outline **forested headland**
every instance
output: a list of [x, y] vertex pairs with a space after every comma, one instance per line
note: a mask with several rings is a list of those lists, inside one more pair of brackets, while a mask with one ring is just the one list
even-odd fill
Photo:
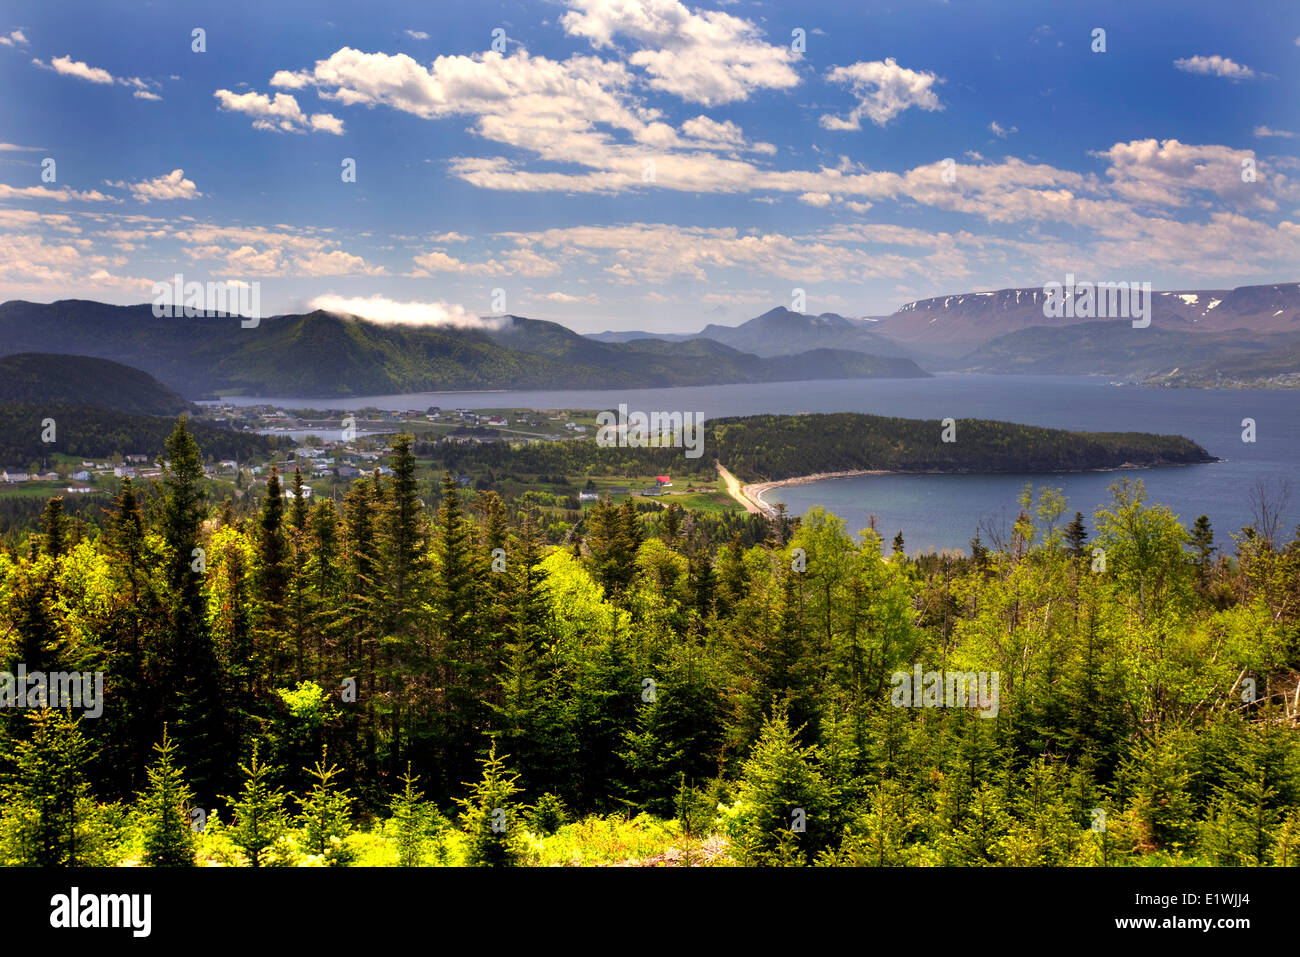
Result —
[[878, 469], [909, 472], [1018, 472], [1039, 473], [1203, 463], [1217, 460], [1199, 445], [1181, 436], [1140, 433], [1103, 433], [1057, 429], [978, 419], [924, 420], [848, 413], [792, 415], [772, 414], [710, 420], [709, 426], [715, 457], [742, 479], [752, 482], [778, 480], [814, 473]]
[[[103, 673], [102, 710], [0, 707], [0, 861], [6, 864], [282, 865], [644, 863], [942, 865], [1294, 864], [1300, 851], [1300, 757], [1295, 699], [1300, 656], [1300, 538], [1274, 541], [1261, 529], [1215, 530], [1202, 518], [1190, 528], [1124, 478], [1096, 515], [1075, 514], [1055, 490], [1028, 491], [1006, 542], [971, 541], [970, 556], [907, 556], [867, 531], [858, 543], [835, 517], [816, 509], [798, 522], [747, 517], [761, 532], [745, 541], [681, 507], [647, 510], [600, 501], [566, 541], [548, 542], [536, 509], [441, 478], [438, 499], [426, 501], [410, 437], [395, 440], [388, 475], [358, 479], [340, 501], [285, 496], [299, 476], [273, 476], [254, 512], [210, 497], [198, 441], [182, 419], [166, 440], [167, 473], [154, 493], [127, 480], [99, 521], [70, 525], [55, 498], [25, 542], [0, 552], [0, 654], [6, 671]], [[897, 674], [996, 675], [996, 708], [897, 696]], [[769, 450], [740, 442], [726, 420], [716, 430], [722, 460], [768, 478], [807, 463], [778, 450], [795, 441], [777, 416]], [[808, 433], [831, 446], [838, 435], [833, 417]], [[955, 454], [980, 434], [960, 419]]]

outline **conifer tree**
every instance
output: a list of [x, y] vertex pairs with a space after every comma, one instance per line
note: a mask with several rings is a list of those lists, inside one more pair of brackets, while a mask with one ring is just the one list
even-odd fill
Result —
[[285, 808], [286, 795], [279, 787], [272, 784], [273, 770], [259, 759], [259, 743], [254, 741], [250, 763], [239, 765], [244, 777], [240, 795], [224, 798], [234, 808], [235, 820], [230, 830], [230, 837], [234, 844], [242, 850], [251, 867], [266, 866], [275, 860], [274, 847], [286, 833], [288, 825]]
[[194, 795], [184, 780], [184, 769], [176, 763], [177, 749], [164, 726], [162, 741], [154, 746], [158, 758], [148, 769], [148, 788], [140, 797], [144, 850], [143, 863], [149, 866], [194, 866], [195, 850], [190, 810]]
[[313, 780], [310, 791], [300, 802], [300, 822], [307, 845], [313, 853], [323, 856], [331, 866], [343, 866], [351, 861], [352, 855], [345, 842], [352, 830], [351, 817], [352, 799], [347, 790], [338, 788], [336, 781], [342, 770], [336, 765], [325, 766], [328, 751], [323, 748], [321, 758], [312, 768], [304, 769]]
[[191, 771], [191, 782], [200, 796], [213, 793], [228, 773], [229, 750], [225, 706], [220, 691], [221, 678], [207, 622], [204, 574], [195, 556], [201, 545], [201, 529], [205, 514], [202, 464], [199, 449], [188, 428], [187, 417], [182, 414], [166, 442], [167, 464], [162, 524], [166, 551], [166, 582], [168, 586], [172, 642], [165, 659], [169, 669], [168, 684], [174, 695], [164, 716], [174, 718], [185, 763]]
[[440, 814], [426, 801], [422, 792], [416, 786], [409, 761], [405, 773], [400, 778], [404, 789], [390, 799], [390, 823], [394, 832], [397, 846], [399, 866], [413, 867], [422, 865], [429, 843], [441, 863], [445, 863], [445, 845], [442, 839], [446, 823]]
[[496, 743], [493, 739], [488, 757], [479, 761], [483, 768], [481, 779], [470, 786], [469, 797], [456, 800], [462, 809], [459, 817], [461, 829], [466, 835], [466, 863], [470, 866], [514, 866], [524, 863], [526, 842], [522, 809], [514, 803], [519, 790], [516, 786], [517, 775], [509, 772], [504, 763], [506, 756], [496, 757]]
[[44, 531], [44, 540], [43, 544], [45, 553], [52, 558], [57, 559], [64, 551], [66, 532], [66, 519], [63, 512], [63, 500], [61, 496], [48, 498], [42, 518], [42, 524]]
[[91, 748], [80, 728], [81, 719], [55, 708], [40, 708], [25, 715], [31, 726], [31, 737], [19, 742], [13, 753], [14, 773], [4, 790], [0, 804], [0, 863], [47, 867], [105, 866], [117, 863], [117, 833], [110, 816], [93, 801], [85, 770], [92, 757]]

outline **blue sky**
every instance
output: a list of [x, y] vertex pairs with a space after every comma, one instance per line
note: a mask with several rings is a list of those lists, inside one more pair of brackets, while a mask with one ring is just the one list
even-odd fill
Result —
[[[1300, 5], [1288, 0], [1240, 4], [1099, 2], [681, 3], [676, 0], [574, 0], [520, 4], [159, 3], [53, 4], [10, 0], [0, 21], [0, 299], [147, 301], [159, 279], [259, 281], [264, 314], [328, 305], [391, 321], [456, 321], [491, 312], [493, 290], [504, 290], [506, 311], [562, 321], [583, 332], [609, 328], [694, 331], [706, 322], [738, 323], [805, 290], [808, 311], [880, 316], [915, 298], [1080, 277], [1151, 282], [1157, 288], [1214, 288], [1300, 278]], [[356, 160], [356, 182], [341, 181], [343, 159]], [[204, 29], [205, 51], [192, 50], [194, 28]], [[1095, 29], [1105, 30], [1105, 52], [1093, 52]]]

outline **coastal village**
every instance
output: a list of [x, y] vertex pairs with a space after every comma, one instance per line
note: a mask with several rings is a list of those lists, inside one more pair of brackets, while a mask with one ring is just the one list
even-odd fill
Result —
[[[211, 458], [202, 465], [206, 478], [228, 486], [236, 500], [266, 484], [273, 468], [279, 470], [287, 498], [295, 497], [292, 476], [297, 469], [302, 472], [304, 499], [317, 494], [339, 497], [353, 480], [374, 474], [392, 475], [387, 463], [393, 435], [406, 432], [423, 444], [469, 444], [551, 442], [594, 437], [596, 430], [596, 410], [480, 409], [430, 407], [400, 410], [365, 407], [354, 410], [287, 409], [270, 404], [244, 405], [231, 402], [200, 403], [192, 419], [228, 429], [290, 439], [296, 446], [247, 461]], [[54, 453], [41, 462], [0, 464], [0, 496], [21, 494], [33, 496], [115, 494], [124, 478], [145, 482], [162, 480], [166, 461], [136, 450], [98, 459], [85, 459]], [[596, 502], [603, 496], [653, 499], [697, 493], [696, 487], [675, 488], [670, 473], [646, 477], [630, 476], [594, 483], [561, 497], [576, 509]], [[460, 487], [491, 487], [467, 473], [454, 476]], [[725, 504], [725, 492], [717, 504]]]

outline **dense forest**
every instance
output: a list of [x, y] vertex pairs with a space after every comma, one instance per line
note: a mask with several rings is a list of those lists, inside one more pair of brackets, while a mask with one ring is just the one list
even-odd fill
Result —
[[714, 459], [748, 482], [775, 480], [822, 472], [875, 469], [904, 471], [1041, 472], [1184, 464], [1215, 461], [1202, 447], [1184, 437], [1138, 433], [1093, 433], [972, 419], [955, 419], [946, 442], [944, 422], [849, 413], [799, 415], [759, 415], [711, 419], [704, 426], [706, 455], [693, 459], [684, 457], [680, 447], [605, 447], [591, 439], [512, 446], [508, 443], [452, 444], [416, 441], [416, 454], [450, 470], [466, 472], [491, 471], [498, 474], [543, 474], [640, 475], [667, 473], [686, 478], [715, 478]]
[[116, 362], [84, 356], [41, 353], [21, 353], [0, 357], [0, 403], [17, 402], [32, 404], [89, 405], [128, 413], [171, 416], [192, 410], [192, 406], [179, 395], [144, 372]]
[[[69, 455], [106, 459], [116, 454], [145, 454], [152, 461], [162, 454], [175, 420], [166, 416], [135, 414], [80, 404], [14, 403], [0, 403], [0, 466], [25, 468], [33, 462], [44, 462], [52, 450]], [[245, 460], [254, 455], [265, 455], [288, 440], [232, 430], [204, 423], [194, 423], [189, 428], [203, 444], [204, 454], [215, 458]], [[53, 419], [57, 444], [42, 440], [48, 431], [46, 419]]]
[[[798, 523], [749, 517], [764, 533], [748, 543], [675, 506], [651, 512], [602, 500], [568, 541], [548, 545], [535, 510], [442, 477], [438, 501], [423, 503], [410, 437], [395, 441], [390, 475], [357, 480], [341, 501], [288, 499], [277, 475], [251, 515], [207, 497], [198, 443], [182, 418], [166, 442], [170, 468], [156, 497], [127, 483], [97, 523], [72, 531], [57, 498], [19, 549], [0, 552], [0, 653], [7, 671], [103, 673], [102, 714], [37, 707], [0, 709], [0, 861], [9, 864], [533, 864], [655, 858], [690, 863], [932, 865], [1295, 864], [1300, 853], [1300, 753], [1295, 726], [1300, 606], [1300, 544], [1248, 527], [1222, 540], [1202, 517], [1189, 530], [1131, 480], [1118, 480], [1108, 505], [1086, 519], [1051, 489], [1027, 490], [1007, 541], [972, 540], [969, 556], [906, 556], [901, 538], [888, 547], [871, 531], [855, 542], [837, 518], [815, 509]], [[900, 674], [985, 675], [995, 693], [974, 703], [899, 694]]]
[[978, 419], [922, 420], [848, 413], [796, 415], [758, 415], [709, 421], [714, 456], [735, 474], [748, 481], [776, 480], [819, 472], [870, 470], [969, 472], [1043, 472], [1184, 464], [1215, 461], [1201, 446], [1181, 436], [1128, 433], [1081, 432]]

